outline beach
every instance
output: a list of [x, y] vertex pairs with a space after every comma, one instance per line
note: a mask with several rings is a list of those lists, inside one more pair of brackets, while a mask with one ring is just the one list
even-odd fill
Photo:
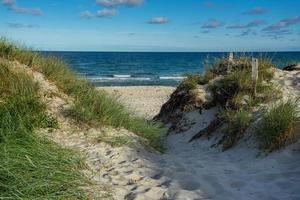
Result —
[[105, 91], [111, 94], [119, 96], [121, 102], [131, 110], [135, 114], [139, 116], [144, 117], [147, 119], [151, 119], [152, 118], [159, 113], [161, 107], [168, 99], [171, 94], [176, 88], [168, 86], [122, 86], [116, 87], [98, 87], [97, 89]]

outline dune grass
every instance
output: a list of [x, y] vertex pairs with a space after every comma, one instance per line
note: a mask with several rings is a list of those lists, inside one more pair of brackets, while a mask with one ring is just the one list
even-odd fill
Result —
[[259, 141], [260, 139], [261, 148], [268, 152], [278, 149], [284, 146], [292, 141], [295, 137], [296, 133], [294, 129], [299, 122], [300, 124], [300, 114], [297, 101], [293, 99], [289, 99], [285, 101], [281, 101], [278, 103], [273, 105], [270, 109], [266, 108], [262, 117], [260, 124], [257, 129], [258, 135]]
[[[231, 67], [231, 71], [227, 72], [228, 64], [228, 58], [221, 58], [210, 64], [206, 64], [206, 70], [202, 75], [196, 74], [187, 76], [187, 78], [183, 80], [179, 87], [186, 91], [196, 89], [198, 85], [208, 84], [208, 87], [214, 98], [214, 103], [222, 107], [225, 111], [219, 114], [220, 119], [226, 123], [227, 127], [224, 131], [224, 136], [220, 142], [225, 150], [233, 146], [241, 139], [244, 133], [250, 125], [252, 118], [251, 111], [253, 107], [257, 106], [261, 103], [266, 103], [277, 97], [280, 93], [271, 81], [274, 75], [273, 65], [270, 58], [262, 57], [259, 58], [259, 68], [257, 86], [257, 95], [254, 99], [252, 95], [252, 80], [251, 76], [252, 70], [251, 61], [251, 57], [242, 55], [236, 57], [232, 63], [230, 63]], [[217, 77], [217, 79], [213, 80], [212, 79]]]
[[23, 64], [27, 65], [42, 73], [50, 80], [56, 83], [57, 86], [64, 92], [74, 98], [74, 108], [73, 106], [74, 115], [77, 119], [82, 120], [88, 123], [96, 125], [108, 125], [119, 128], [125, 128], [146, 139], [149, 145], [159, 150], [163, 149], [161, 141], [164, 132], [160, 124], [152, 122], [136, 117], [127, 110], [119, 101], [116, 97], [110, 95], [103, 91], [96, 90], [91, 84], [84, 80], [78, 80], [75, 75], [70, 69], [68, 65], [58, 58], [52, 57], [42, 57], [39, 53], [23, 48], [19, 48], [14, 44], [4, 39], [0, 40], [0, 57], [10, 60], [16, 60]]
[[33, 79], [21, 71], [15, 72], [11, 71], [7, 63], [2, 61], [0, 63], [0, 162], [0, 199], [87, 199], [81, 187], [89, 184], [77, 170], [82, 166], [82, 161], [72, 152], [62, 148], [50, 141], [35, 134], [34, 129], [41, 127], [55, 128], [56, 123], [51, 123], [54, 119], [45, 114], [45, 106], [40, 100], [38, 94], [38, 85], [31, 80]]
[[223, 146], [223, 150], [229, 149], [233, 146], [242, 138], [244, 133], [249, 126], [251, 121], [251, 115], [249, 111], [243, 109], [237, 110], [233, 110], [229, 109], [224, 112], [223, 115], [224, 120], [227, 122], [227, 126], [225, 131], [226, 133], [222, 141]]

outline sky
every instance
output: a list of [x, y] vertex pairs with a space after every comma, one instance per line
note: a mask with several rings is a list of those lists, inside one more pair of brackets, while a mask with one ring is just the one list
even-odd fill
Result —
[[0, 36], [4, 37], [39, 50], [72, 51], [188, 51], [196, 52], [223, 51], [300, 51], [300, 0], [294, 0], [159, 0], [0, 0]]

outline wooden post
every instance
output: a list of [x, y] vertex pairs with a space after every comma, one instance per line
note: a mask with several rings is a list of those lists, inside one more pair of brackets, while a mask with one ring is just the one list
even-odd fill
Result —
[[251, 62], [252, 66], [252, 96], [255, 100], [256, 96], [256, 88], [258, 76], [258, 59], [254, 58], [252, 58], [252, 64]]
[[230, 51], [229, 56], [227, 70], [228, 75], [230, 73], [232, 69], [233, 57], [233, 53], [231, 52]]

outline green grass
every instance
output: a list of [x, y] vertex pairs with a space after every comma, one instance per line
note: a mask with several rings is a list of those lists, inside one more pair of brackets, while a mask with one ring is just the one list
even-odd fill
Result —
[[209, 71], [206, 71], [202, 74], [188, 74], [184, 75], [187, 77], [180, 83], [179, 87], [184, 90], [188, 91], [189, 90], [193, 90], [197, 88], [197, 85], [204, 85], [208, 83], [210, 83], [208, 82], [216, 76], [208, 70]]
[[225, 121], [227, 122], [227, 128], [226, 128], [224, 137], [222, 142], [224, 150], [228, 149], [235, 145], [243, 136], [244, 132], [246, 131], [249, 126], [251, 122], [251, 114], [246, 110], [240, 109], [242, 110], [228, 110], [223, 113]]
[[36, 128], [43, 127], [55, 128], [56, 123], [46, 123], [54, 120], [45, 114], [45, 106], [40, 100], [38, 94], [38, 85], [31, 80], [33, 79], [21, 71], [15, 72], [11, 71], [7, 63], [1, 61], [0, 66], [0, 153], [0, 199], [87, 199], [81, 187], [89, 185], [83, 176], [79, 173], [78, 169], [82, 167], [82, 160], [76, 156], [73, 152], [62, 148], [50, 141], [35, 134], [34, 131]]
[[131, 131], [147, 140], [149, 145], [159, 150], [163, 149], [161, 141], [164, 134], [160, 124], [159, 124], [136, 117], [127, 110], [119, 101], [116, 97], [109, 95], [103, 91], [97, 91], [89, 82], [82, 80], [78, 80], [67, 64], [60, 60], [54, 57], [44, 57], [32, 51], [25, 48], [18, 48], [16, 45], [3, 39], [0, 42], [0, 57], [10, 60], [16, 60], [31, 67], [36, 70], [42, 73], [50, 80], [54, 82], [60, 90], [73, 97], [75, 101], [73, 109], [74, 117], [87, 123], [95, 125], [109, 125], [115, 127], [122, 127]]
[[258, 132], [258, 137], [260, 141], [261, 147], [263, 149], [267, 152], [271, 152], [272, 151], [280, 148], [291, 142], [294, 138], [296, 133], [294, 129], [297, 123], [299, 123], [300, 115], [299, 111], [297, 107], [298, 101], [296, 100], [289, 99], [286, 101], [281, 101], [273, 106], [269, 109], [265, 109], [263, 116], [257, 130]]
[[[240, 109], [241, 101], [236, 100], [242, 100], [241, 96], [249, 96], [253, 101], [252, 92], [251, 67], [251, 57], [240, 57], [235, 60], [235, 63], [232, 68], [232, 72], [224, 75], [225, 76], [210, 86], [211, 90], [212, 91], [217, 102], [225, 106], [228, 102], [234, 109]], [[274, 96], [275, 91], [277, 91], [275, 87], [270, 81], [273, 77], [274, 73], [272, 69], [273, 65], [269, 59], [263, 58], [259, 58], [259, 69], [257, 85], [257, 93], [259, 94], [256, 100], [257, 103], [261, 102], [265, 102], [272, 99]], [[221, 71], [223, 72], [224, 70], [217, 70], [216, 66], [212, 69], [216, 73]], [[221, 59], [219, 66], [220, 65], [223, 69], [225, 65]]]

